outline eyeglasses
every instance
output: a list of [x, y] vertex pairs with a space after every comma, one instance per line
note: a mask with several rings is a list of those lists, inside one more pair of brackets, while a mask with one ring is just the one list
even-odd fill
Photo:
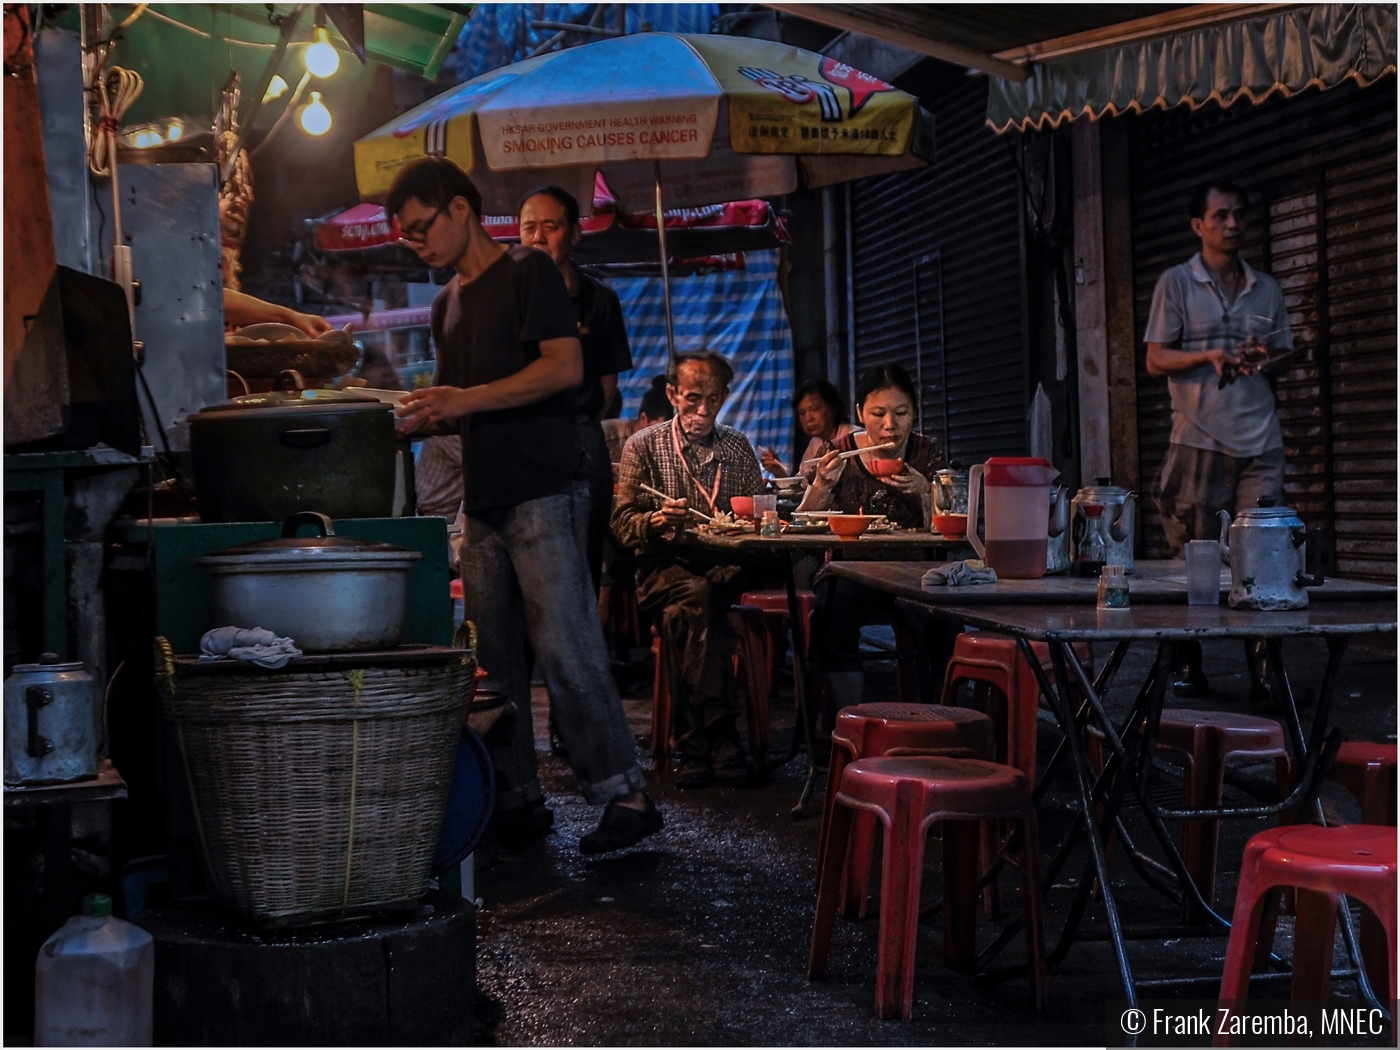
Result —
[[446, 211], [450, 204], [450, 201], [438, 208], [428, 220], [413, 227], [401, 227], [400, 243], [406, 245], [421, 244], [425, 242], [428, 234], [438, 218]]

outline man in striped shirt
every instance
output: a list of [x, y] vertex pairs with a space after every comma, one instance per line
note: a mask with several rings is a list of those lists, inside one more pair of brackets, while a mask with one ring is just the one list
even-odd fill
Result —
[[757, 493], [763, 487], [759, 463], [751, 444], [738, 430], [716, 423], [733, 377], [732, 366], [716, 352], [680, 354], [668, 371], [667, 395], [677, 413], [673, 419], [636, 432], [624, 447], [611, 526], [619, 543], [638, 552], [638, 601], [642, 611], [657, 616], [675, 714], [674, 732], [679, 759], [676, 783], [679, 788], [702, 788], [718, 779], [741, 783], [748, 775], [746, 756], [738, 737], [735, 689], [725, 644], [724, 614], [744, 590], [743, 570], [685, 535], [698, 520], [692, 510], [708, 515], [730, 511], [731, 497]]

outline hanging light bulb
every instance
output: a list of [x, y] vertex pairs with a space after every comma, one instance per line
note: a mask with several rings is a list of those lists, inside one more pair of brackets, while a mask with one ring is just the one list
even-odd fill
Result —
[[303, 107], [299, 115], [299, 121], [304, 131], [312, 136], [320, 136], [325, 134], [330, 128], [332, 124], [332, 115], [323, 102], [321, 91], [311, 91], [311, 101]]
[[166, 136], [167, 142], [176, 142], [182, 138], [184, 129], [182, 124], [178, 121], [173, 121], [169, 127]]
[[338, 52], [330, 42], [328, 31], [324, 25], [316, 25], [314, 32], [314, 42], [305, 50], [304, 59], [306, 67], [315, 77], [328, 78], [337, 71], [340, 61]]
[[279, 98], [287, 92], [288, 88], [287, 82], [279, 75], [273, 75], [263, 99], [264, 104]]

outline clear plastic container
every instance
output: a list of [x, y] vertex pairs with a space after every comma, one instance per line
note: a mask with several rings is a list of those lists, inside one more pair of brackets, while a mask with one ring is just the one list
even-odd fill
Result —
[[1187, 542], [1185, 550], [1188, 594], [1188, 605], [1218, 605], [1220, 601], [1220, 580], [1222, 563], [1218, 543], [1213, 540], [1192, 540]]
[[152, 936], [142, 928], [111, 916], [111, 897], [94, 893], [83, 899], [83, 914], [70, 919], [42, 945], [36, 963], [35, 1042], [37, 1046], [152, 1046], [154, 952]]

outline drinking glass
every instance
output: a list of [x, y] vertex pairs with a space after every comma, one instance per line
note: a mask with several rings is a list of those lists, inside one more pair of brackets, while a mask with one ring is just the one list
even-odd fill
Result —
[[763, 495], [756, 494], [753, 498], [754, 505], [753, 509], [755, 521], [762, 522], [765, 512], [777, 512], [777, 496], [771, 494]]
[[1220, 578], [1221, 562], [1218, 543], [1212, 540], [1191, 540], [1186, 545], [1186, 569], [1189, 605], [1218, 605], [1220, 598]]

